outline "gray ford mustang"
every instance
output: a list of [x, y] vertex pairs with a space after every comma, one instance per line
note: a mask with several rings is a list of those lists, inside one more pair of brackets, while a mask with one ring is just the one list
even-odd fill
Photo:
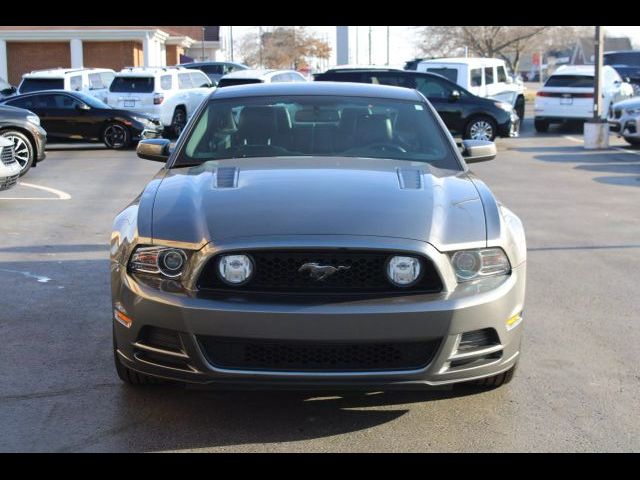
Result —
[[175, 146], [164, 139], [143, 140], [137, 148], [140, 158], [167, 162], [139, 196], [116, 217], [111, 240], [111, 276], [115, 364], [121, 380], [140, 385], [160, 379], [233, 386], [407, 388], [464, 382], [495, 387], [511, 380], [520, 352], [525, 286], [526, 244], [521, 220], [496, 200], [485, 184], [470, 173], [467, 163], [493, 159], [497, 151], [491, 142], [465, 141], [459, 149], [429, 102], [416, 90], [376, 85], [318, 82], [237, 86], [215, 90], [192, 117]]

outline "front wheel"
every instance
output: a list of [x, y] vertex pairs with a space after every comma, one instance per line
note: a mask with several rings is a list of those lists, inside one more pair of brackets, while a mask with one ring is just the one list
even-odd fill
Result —
[[465, 130], [464, 139], [481, 140], [493, 141], [497, 135], [495, 121], [489, 117], [481, 116], [473, 119], [468, 123]]
[[131, 135], [128, 129], [124, 125], [114, 122], [107, 125], [104, 130], [102, 138], [103, 142], [108, 148], [117, 150], [128, 147], [131, 142]]
[[524, 97], [518, 97], [516, 101], [515, 108], [515, 110], [521, 121], [525, 120], [524, 119], [525, 113], [525, 101]]
[[16, 130], [4, 130], [0, 135], [13, 143], [14, 147], [14, 152], [15, 158], [20, 167], [20, 176], [25, 175], [32, 165], [35, 159], [35, 150], [31, 142], [27, 136], [21, 132]]

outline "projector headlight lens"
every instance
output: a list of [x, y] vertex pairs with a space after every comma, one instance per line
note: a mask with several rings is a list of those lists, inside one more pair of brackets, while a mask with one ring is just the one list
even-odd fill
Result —
[[224, 255], [219, 259], [218, 268], [219, 274], [222, 280], [231, 285], [238, 286], [244, 284], [249, 281], [253, 272], [253, 261], [246, 255]]
[[456, 275], [459, 282], [469, 281], [481, 277], [493, 275], [501, 275], [508, 274], [511, 268], [510, 263], [504, 251], [500, 248], [487, 248], [489, 249], [469, 250], [455, 252], [451, 257], [452, 264]]
[[416, 283], [420, 276], [421, 272], [421, 263], [419, 259], [415, 257], [405, 256], [395, 256], [390, 258], [387, 264], [387, 275], [390, 282], [399, 287], [407, 287]]
[[169, 278], [177, 278], [181, 276], [186, 265], [187, 261], [187, 255], [185, 251], [180, 249], [160, 246], [152, 246], [150, 247], [140, 247], [136, 249], [129, 262], [129, 269], [133, 272], [152, 274], [161, 274]]

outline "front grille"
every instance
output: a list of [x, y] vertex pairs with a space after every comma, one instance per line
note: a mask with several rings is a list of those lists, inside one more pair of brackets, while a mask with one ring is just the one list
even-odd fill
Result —
[[213, 365], [221, 368], [230, 369], [277, 371], [320, 371], [324, 372], [413, 370], [422, 368], [430, 363], [440, 342], [439, 340], [401, 343], [324, 343], [318, 342], [250, 340], [200, 336], [198, 340], [207, 360]]
[[19, 177], [19, 175], [16, 175], [12, 176], [6, 177], [2, 180], [0, 180], [0, 191], [5, 190], [12, 187], [17, 184]]
[[178, 332], [171, 330], [157, 327], [145, 326], [140, 332], [138, 340], [143, 343], [157, 348], [175, 351], [182, 351], [183, 347], [179, 337]]
[[5, 165], [9, 165], [14, 163], [16, 162], [14, 154], [14, 147], [12, 146], [6, 146], [1, 149], [0, 158], [0, 159]]
[[[237, 252], [249, 254], [253, 261], [255, 270], [251, 280], [243, 286], [233, 287], [226, 285], [219, 277], [217, 271], [217, 257], [213, 257], [204, 268], [198, 282], [198, 288], [209, 290], [279, 293], [322, 294], [356, 294], [438, 292], [442, 290], [441, 280], [433, 264], [429, 259], [422, 257], [422, 274], [418, 282], [412, 286], [404, 288], [395, 286], [388, 281], [385, 270], [388, 259], [394, 255], [408, 255], [399, 252], [333, 250], [295, 251], [265, 250], [261, 251]], [[341, 266], [348, 267], [340, 270], [322, 280], [313, 279], [308, 271], [299, 272], [300, 267], [307, 263], [317, 263], [321, 265]]]

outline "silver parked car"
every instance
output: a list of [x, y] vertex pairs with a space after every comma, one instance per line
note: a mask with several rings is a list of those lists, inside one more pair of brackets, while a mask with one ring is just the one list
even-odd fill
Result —
[[608, 121], [611, 131], [616, 133], [621, 136], [630, 144], [636, 146], [640, 145], [640, 97], [633, 97], [633, 98], [621, 101], [613, 104], [610, 109], [608, 117]]
[[175, 146], [163, 139], [143, 140], [137, 148], [140, 158], [167, 162], [139, 196], [115, 218], [111, 243], [111, 276], [115, 364], [121, 379], [134, 385], [165, 378], [184, 382], [294, 387], [348, 386], [398, 388], [468, 382], [497, 387], [511, 379], [519, 357], [525, 292], [526, 244], [521, 220], [496, 200], [486, 185], [469, 171], [467, 163], [493, 159], [497, 153], [493, 142], [465, 140], [460, 151], [430, 103], [416, 90], [377, 85], [321, 82], [224, 87], [213, 92], [194, 115]]

